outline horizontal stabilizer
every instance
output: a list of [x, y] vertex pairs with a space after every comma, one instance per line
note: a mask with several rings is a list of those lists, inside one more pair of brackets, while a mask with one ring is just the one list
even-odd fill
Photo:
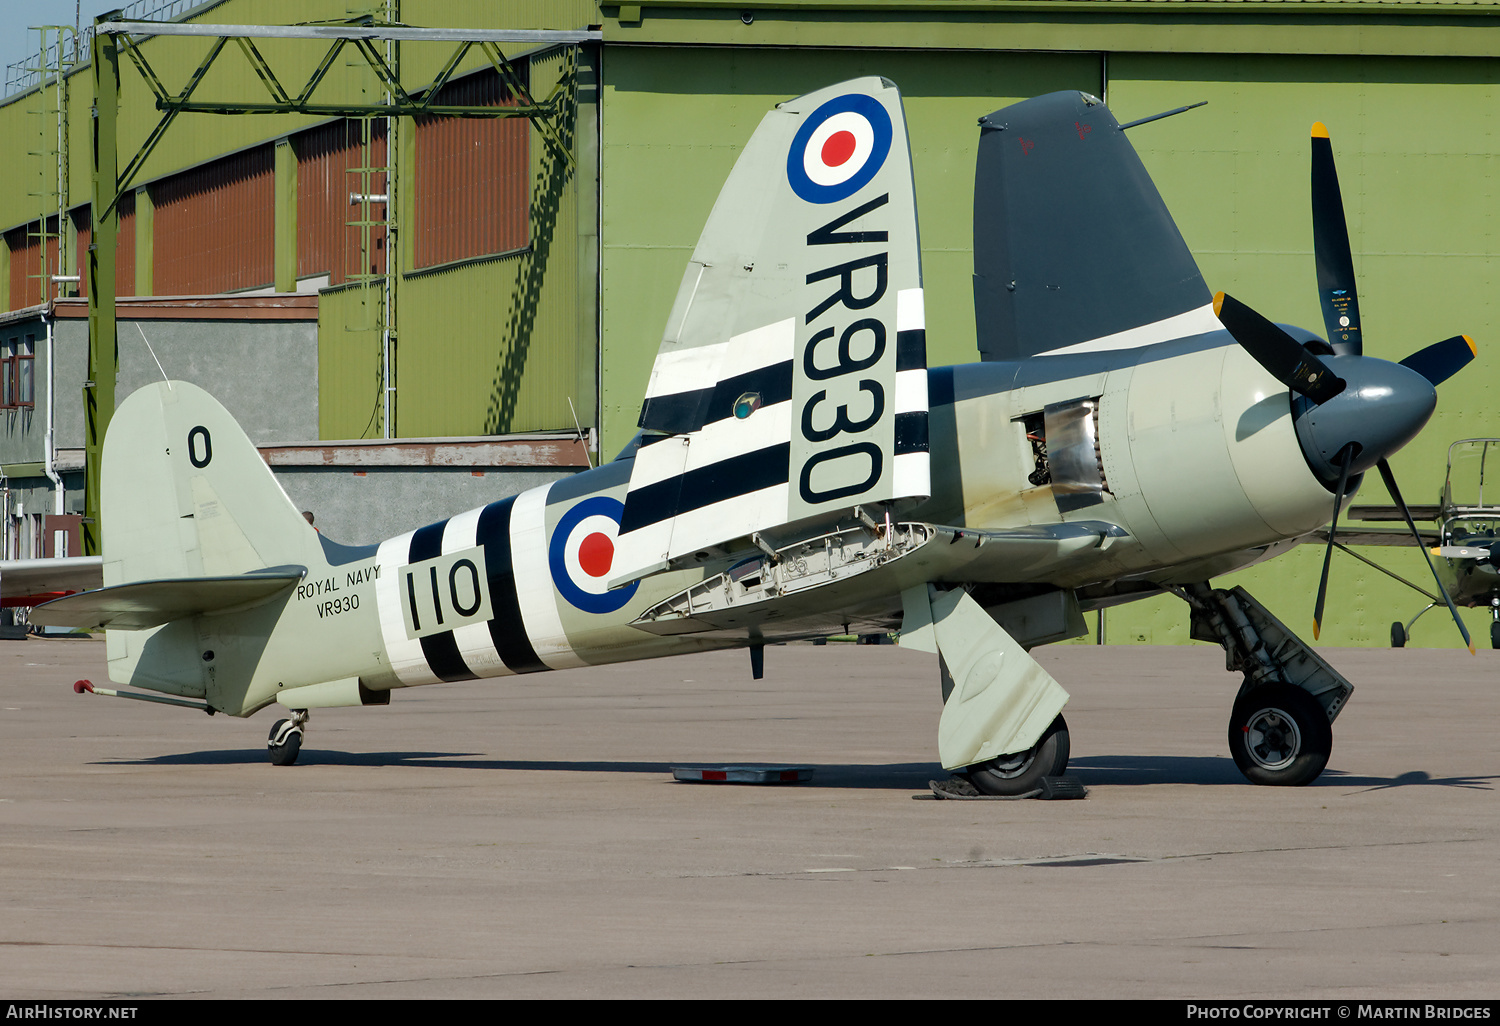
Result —
[[103, 629], [144, 630], [198, 615], [236, 611], [269, 600], [301, 581], [307, 570], [302, 566], [287, 566], [245, 575], [140, 581], [84, 592], [48, 602], [33, 609], [29, 622], [37, 625], [88, 630]]
[[96, 555], [55, 558], [38, 558], [0, 561], [0, 604], [7, 606], [33, 606], [52, 598], [99, 587], [102, 579], [102, 559]]

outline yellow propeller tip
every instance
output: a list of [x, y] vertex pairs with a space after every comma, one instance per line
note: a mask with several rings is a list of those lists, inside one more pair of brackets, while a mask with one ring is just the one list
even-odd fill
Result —
[[1471, 337], [1463, 334], [1462, 337], [1470, 349], [1471, 350], [1471, 354], [1477, 357], [1477, 345]]
[[1225, 297], [1225, 293], [1221, 291], [1215, 294], [1213, 301], [1213, 308], [1216, 318], [1220, 315], [1222, 307]]
[[1471, 642], [1469, 645], [1469, 651], [1471, 655], [1477, 655], [1477, 653], [1474, 644]]
[[1313, 632], [1315, 641], [1319, 640], [1320, 630], [1320, 626], [1319, 622], [1315, 620], [1314, 623], [1314, 628]]
[[1329, 138], [1329, 134], [1328, 130], [1324, 124], [1320, 122], [1315, 122], [1312, 127], [1311, 134], [1313, 138]]

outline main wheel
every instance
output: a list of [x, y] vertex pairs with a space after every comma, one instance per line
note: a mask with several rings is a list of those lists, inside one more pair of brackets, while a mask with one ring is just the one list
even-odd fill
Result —
[[1228, 741], [1235, 763], [1248, 780], [1259, 785], [1298, 786], [1309, 784], [1321, 774], [1331, 754], [1332, 734], [1329, 718], [1316, 699], [1299, 687], [1275, 683], [1257, 688], [1236, 701], [1228, 731]]
[[1490, 630], [1492, 649], [1500, 649], [1500, 621], [1493, 621]]
[[1070, 752], [1069, 732], [1063, 716], [1059, 715], [1048, 728], [1036, 745], [1026, 752], [1002, 756], [968, 767], [966, 772], [970, 780], [978, 790], [987, 795], [1009, 797], [1027, 794], [1038, 789], [1042, 777], [1062, 775], [1066, 769]]
[[289, 719], [280, 719], [272, 726], [268, 738], [268, 751], [270, 762], [277, 766], [289, 766], [295, 763], [299, 755], [303, 731]]
[[1404, 648], [1408, 639], [1404, 625], [1400, 621], [1396, 621], [1391, 624], [1391, 648]]

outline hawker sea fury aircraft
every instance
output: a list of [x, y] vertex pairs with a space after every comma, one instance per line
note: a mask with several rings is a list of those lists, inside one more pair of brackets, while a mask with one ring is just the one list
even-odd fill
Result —
[[766, 642], [900, 629], [902, 644], [938, 654], [944, 702], [937, 730], [941, 763], [992, 795], [1028, 794], [1067, 765], [1066, 693], [1028, 653], [1030, 646], [1084, 634], [1083, 612], [1171, 590], [1191, 604], [1195, 637], [1220, 642], [1245, 678], [1228, 730], [1235, 761], [1256, 783], [1306, 784], [1322, 771], [1350, 684], [1242, 590], [1211, 590], [1208, 579], [1285, 550], [1325, 522], [1367, 471], [1414, 436], [1435, 407], [1434, 386], [1473, 355], [1461, 337], [1428, 348], [1402, 366], [1363, 356], [1348, 251], [1326, 137], [1315, 148], [1315, 228], [1332, 338], [1277, 327], [1225, 296], [1213, 300], [1146, 172], [1108, 108], [1087, 93], [1052, 93], [982, 118], [975, 209], [975, 296], [982, 363], [928, 369], [920, 256], [906, 124], [895, 85], [870, 77], [787, 101], [766, 115], [732, 171], [685, 272], [651, 375], [636, 440], [615, 462], [368, 547], [337, 546], [305, 524], [227, 412], [194, 385], [167, 382], [132, 393], [112, 420], [103, 461], [104, 588], [39, 606], [35, 623], [107, 629], [111, 679], [241, 717], [277, 701], [294, 712], [271, 729], [271, 761], [293, 762], [312, 707], [386, 703], [395, 688], [746, 646], [756, 675]]

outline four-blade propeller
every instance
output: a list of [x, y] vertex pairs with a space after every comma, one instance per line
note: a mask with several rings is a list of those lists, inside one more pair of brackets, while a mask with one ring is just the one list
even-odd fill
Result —
[[1454, 620], [1472, 654], [1475, 646], [1439, 578], [1397, 485], [1386, 457], [1410, 441], [1425, 423], [1436, 403], [1435, 387], [1473, 360], [1477, 350], [1469, 336], [1459, 335], [1428, 346], [1395, 363], [1365, 356], [1350, 244], [1329, 134], [1320, 122], [1313, 126], [1311, 192], [1317, 284], [1329, 346], [1320, 356], [1255, 311], [1221, 292], [1215, 298], [1214, 311], [1230, 335], [1265, 369], [1294, 393], [1293, 414], [1298, 437], [1310, 467], [1335, 494], [1334, 510], [1314, 609], [1314, 639], [1320, 632], [1339, 511], [1365, 471], [1377, 467], [1395, 504], [1401, 509]]

